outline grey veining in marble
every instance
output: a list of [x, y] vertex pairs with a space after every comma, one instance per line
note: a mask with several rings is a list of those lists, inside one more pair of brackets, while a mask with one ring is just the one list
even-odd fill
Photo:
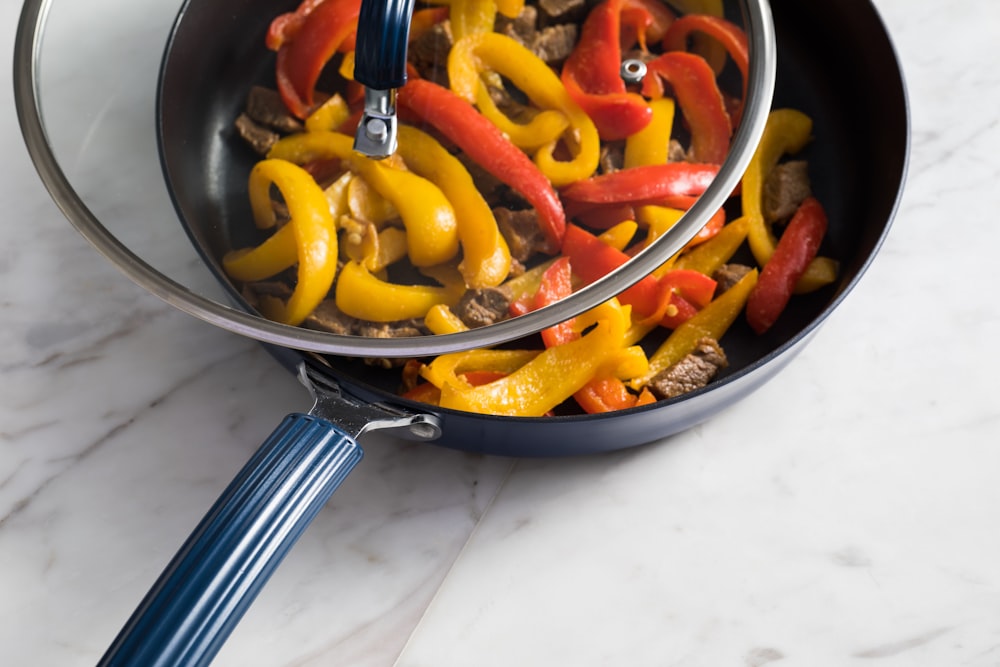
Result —
[[[994, 296], [1000, 169], [1000, 84], [996, 60], [1000, 7], [983, 2], [922, 3], [876, 0], [902, 59], [911, 98], [913, 148], [908, 185], [891, 235], [865, 278], [795, 362], [756, 394], [698, 428], [634, 451], [570, 460], [517, 461], [488, 458], [377, 437], [366, 443], [367, 457], [300, 542], [218, 656], [218, 665], [397, 667], [577, 666], [582, 667], [840, 667], [995, 667], [1000, 664], [1000, 408], [997, 391], [1000, 306]], [[93, 665], [197, 519], [283, 415], [310, 406], [303, 388], [258, 346], [182, 315], [132, 285], [85, 243], [50, 202], [26, 156], [13, 112], [9, 61], [18, 7], [11, 1], [0, 7], [7, 57], [0, 94], [3, 218], [0, 272], [0, 665]], [[66, 137], [68, 151], [93, 137]], [[74, 179], [88, 179], [88, 165], [79, 164]], [[117, 184], [127, 193], [135, 172]], [[128, 14], [143, 18], [140, 2]]]

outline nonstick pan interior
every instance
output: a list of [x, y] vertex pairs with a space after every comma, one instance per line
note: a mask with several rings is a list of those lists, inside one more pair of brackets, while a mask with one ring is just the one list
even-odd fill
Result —
[[[831, 222], [822, 252], [841, 261], [840, 281], [816, 293], [795, 298], [778, 323], [761, 337], [739, 319], [723, 341], [731, 363], [729, 370], [703, 390], [641, 408], [602, 415], [563, 415], [547, 418], [501, 418], [435, 409], [445, 430], [440, 445], [502, 455], [551, 456], [591, 453], [638, 445], [689, 428], [748, 395], [784, 367], [807, 342], [812, 332], [849, 292], [874, 257], [889, 228], [904, 180], [909, 140], [908, 112], [902, 73], [881, 20], [867, 0], [846, 0], [836, 3], [803, 3], [792, 0], [771, 0], [778, 42], [778, 76], [774, 107], [794, 107], [813, 117], [814, 139], [800, 156], [808, 160], [814, 191], [827, 210]], [[218, 259], [229, 249], [252, 241], [254, 232], [246, 196], [246, 177], [256, 158], [233, 131], [233, 122], [243, 107], [247, 91], [254, 84], [273, 86], [273, 54], [263, 48], [263, 35], [271, 18], [297, 4], [247, 0], [222, 10], [213, 3], [196, 3], [182, 12], [163, 66], [158, 108], [161, 157], [174, 204], [194, 244], [238, 304], [241, 297], [222, 272]], [[425, 412], [428, 407], [395, 397], [399, 371], [382, 371], [356, 359], [326, 357], [327, 372], [365, 400], [401, 404]], [[314, 359], [297, 351], [271, 347], [272, 354], [289, 367]]]

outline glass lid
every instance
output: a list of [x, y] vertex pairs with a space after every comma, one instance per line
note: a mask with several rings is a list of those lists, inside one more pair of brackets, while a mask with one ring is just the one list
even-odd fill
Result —
[[[725, 203], [736, 187], [763, 131], [774, 87], [776, 55], [774, 32], [766, 1], [717, 2], [726, 18], [741, 27], [749, 46], [749, 65], [744, 73], [741, 119], [732, 130], [726, 156], [698, 196], [689, 196], [685, 213], [663, 234], [649, 242], [617, 269], [584, 285], [576, 285], [572, 294], [555, 303], [478, 327], [449, 333], [398, 338], [340, 333], [299, 322], [284, 323], [258, 315], [244, 285], [225, 272], [222, 250], [204, 239], [215, 236], [237, 247], [230, 230], [211, 216], [224, 207], [213, 199], [220, 191], [245, 203], [247, 233], [256, 233], [249, 197], [251, 161], [238, 187], [212, 176], [229, 165], [226, 151], [183, 158], [206, 173], [197, 221], [182, 205], [176, 172], [167, 179], [161, 141], [164, 109], [202, 102], [201, 98], [181, 99], [161, 82], [167, 47], [190, 49], [190, 40], [179, 35], [203, 15], [213, 17], [212, 40], [203, 40], [201, 52], [176, 55], [180, 60], [234, 60], [224, 52], [228, 42], [246, 38], [247, 26], [263, 26], [283, 12], [294, 12], [299, 3], [242, 0], [152, 0], [133, 4], [106, 0], [25, 0], [17, 35], [15, 58], [15, 96], [20, 123], [30, 154], [49, 192], [75, 228], [130, 279], [180, 310], [237, 334], [299, 350], [350, 356], [413, 357], [495, 345], [528, 336], [600, 304], [635, 284], [681, 250]], [[410, 273], [425, 277], [422, 287], [450, 291], [444, 301], [461, 299], [451, 283], [463, 253], [461, 248], [438, 266], [410, 266]], [[570, 225], [582, 220], [595, 200], [567, 198], [567, 184], [554, 181], [550, 190], [560, 199]], [[646, 58], [623, 52], [622, 77], [631, 92], [639, 89], [632, 77], [657, 53]], [[583, 150], [580, 131], [565, 131], [555, 152], [556, 162]], [[518, 271], [538, 272], [554, 255], [543, 253], [523, 262], [513, 261]], [[345, 253], [344, 226], [340, 225], [340, 266], [335, 277], [341, 279], [344, 265], [359, 263]], [[206, 91], [216, 73], [191, 71], [191, 81]], [[337, 162], [345, 172], [363, 173], [355, 157], [342, 156]], [[264, 30], [251, 38], [259, 47], [261, 63], [275, 55], [266, 49]], [[286, 270], [293, 296], [305, 260]], [[677, 15], [686, 7], [715, 4], [687, 0], [665, 3]], [[401, 94], [400, 117], [402, 124], [417, 105]], [[413, 226], [389, 223], [395, 237], [418, 234]], [[331, 67], [343, 72], [354, 52], [346, 48]], [[293, 215], [296, 210], [278, 175], [272, 179]], [[362, 277], [386, 284], [402, 280], [374, 271]], [[245, 16], [263, 6], [272, 14], [264, 20], [246, 21]], [[424, 189], [406, 190], [411, 201], [427, 202]], [[189, 145], [172, 139], [168, 151], [182, 155]], [[675, 125], [685, 131], [692, 129], [678, 110]], [[483, 68], [482, 78], [510, 79]], [[456, 216], [463, 216], [463, 204], [452, 202]], [[529, 118], [554, 117], [533, 109]], [[442, 8], [442, 4], [420, 5], [417, 10]], [[393, 158], [370, 168], [375, 174]], [[372, 102], [372, 89], [358, 103]], [[290, 303], [288, 293], [272, 297]], [[303, 233], [295, 228], [301, 252]], [[601, 141], [602, 149], [620, 140]]]

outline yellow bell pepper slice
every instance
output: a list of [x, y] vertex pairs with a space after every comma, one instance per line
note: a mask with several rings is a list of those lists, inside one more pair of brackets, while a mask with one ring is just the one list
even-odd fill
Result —
[[599, 307], [594, 309], [597, 319], [595, 327], [579, 339], [560, 345], [548, 348], [510, 374], [487, 384], [473, 387], [456, 375], [450, 374], [441, 386], [441, 407], [487, 414], [515, 416], [542, 416], [571, 396], [593, 378], [609, 375], [621, 361], [620, 353], [628, 323], [622, 309], [603, 309]]
[[267, 279], [274, 276], [295, 264], [297, 257], [297, 245], [293, 228], [287, 223], [257, 247], [250, 249], [242, 249], [229, 252], [223, 258], [223, 268], [230, 278], [244, 282], [254, 282]]
[[399, 285], [380, 280], [359, 262], [350, 261], [343, 266], [335, 288], [335, 302], [339, 310], [352, 317], [377, 322], [387, 322], [424, 317], [432, 307], [438, 304], [455, 304], [460, 296], [448, 288], [420, 285]]
[[624, 154], [624, 168], [656, 164], [663, 164], [668, 162], [669, 147], [675, 115], [675, 101], [671, 98], [666, 97], [652, 100], [648, 103], [652, 112], [650, 122], [642, 129], [626, 138]]
[[[296, 285], [287, 303], [264, 307], [265, 317], [290, 325], [298, 325], [316, 308], [329, 292], [336, 274], [338, 249], [336, 227], [323, 191], [308, 172], [288, 161], [267, 159], [256, 164], [250, 174], [248, 186], [251, 207], [260, 227], [274, 226], [275, 216], [271, 202], [271, 185], [276, 186], [286, 202], [290, 216], [289, 222], [258, 249], [228, 254], [223, 260], [224, 268], [235, 278], [241, 280], [260, 280], [291, 266], [286, 260], [298, 261]], [[287, 253], [294, 244], [294, 257]]]
[[449, 80], [453, 93], [475, 105], [483, 72], [495, 72], [507, 78], [516, 86], [540, 109], [553, 109], [564, 114], [570, 124], [564, 136], [573, 156], [568, 162], [558, 160], [553, 156], [559, 141], [552, 141], [540, 147], [533, 155], [535, 163], [556, 188], [591, 176], [598, 166], [600, 149], [598, 133], [592, 121], [572, 99], [554, 71], [528, 49], [510, 37], [495, 32], [485, 32], [463, 37], [454, 44], [448, 58]]
[[438, 356], [429, 364], [422, 367], [420, 371], [421, 376], [436, 387], [440, 388], [450, 381], [454, 381], [460, 374], [470, 371], [482, 370], [511, 373], [522, 367], [540, 354], [539, 350], [476, 349], [463, 352], [450, 353]]
[[[806, 115], [794, 109], [776, 109], [769, 114], [763, 135], [743, 177], [741, 201], [744, 215], [748, 220], [748, 240], [752, 253], [762, 267], [769, 261], [778, 241], [764, 218], [762, 198], [764, 184], [769, 174], [784, 154], [793, 154], [801, 151], [811, 138], [812, 120]], [[795, 293], [803, 293], [816, 290], [835, 281], [838, 273], [837, 261], [824, 257], [816, 257], [810, 264], [796, 285]]]
[[321, 159], [341, 158], [351, 170], [364, 178], [375, 190], [398, 210], [407, 232], [409, 258], [415, 266], [428, 266], [447, 261], [458, 253], [459, 245], [455, 211], [441, 190], [431, 182], [413, 173], [401, 170], [363, 156], [353, 151], [353, 137], [335, 132], [317, 131], [288, 136], [276, 142], [269, 152], [269, 157], [285, 159], [300, 164]]
[[517, 122], [505, 115], [495, 104], [486, 85], [481, 80], [477, 86], [475, 103], [480, 112], [503, 132], [513, 144], [528, 152], [536, 151], [546, 145], [558, 141], [569, 126], [569, 121], [563, 113], [553, 110], [540, 111], [525, 123]]
[[635, 235], [638, 229], [638, 223], [633, 220], [624, 220], [601, 233], [598, 237], [603, 243], [620, 251], [624, 251]]
[[733, 256], [746, 239], [749, 225], [747, 217], [740, 217], [724, 226], [714, 237], [696, 246], [679, 257], [675, 264], [675, 268], [693, 270], [711, 276]]
[[351, 113], [346, 101], [340, 94], [334, 94], [307, 117], [305, 121], [305, 127], [307, 131], [334, 131], [347, 121]]
[[676, 328], [654, 353], [649, 358], [649, 368], [647, 373], [634, 379], [629, 383], [632, 388], [638, 390], [645, 386], [657, 374], [678, 362], [693, 350], [700, 339], [706, 337], [720, 340], [744, 308], [750, 293], [757, 282], [758, 271], [754, 268], [738, 282], [711, 302], [704, 308]]
[[500, 232], [493, 212], [476, 187], [471, 176], [463, 164], [431, 136], [415, 128], [403, 125], [399, 127], [399, 153], [409, 168], [439, 187], [454, 208], [462, 213], [457, 218], [457, 233], [464, 255], [459, 267], [467, 286], [471, 288], [496, 287], [509, 275], [512, 261], [507, 243]]
[[430, 309], [426, 315], [424, 321], [425, 325], [432, 333], [440, 335], [445, 334], [455, 333], [468, 330], [468, 326], [445, 304], [437, 304]]

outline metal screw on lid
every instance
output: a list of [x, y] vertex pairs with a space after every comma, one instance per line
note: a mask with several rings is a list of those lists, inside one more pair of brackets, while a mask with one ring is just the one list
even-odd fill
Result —
[[627, 83], [632, 84], [641, 83], [647, 72], [647, 67], [645, 63], [638, 59], [627, 59], [622, 62], [620, 70], [620, 77]]

